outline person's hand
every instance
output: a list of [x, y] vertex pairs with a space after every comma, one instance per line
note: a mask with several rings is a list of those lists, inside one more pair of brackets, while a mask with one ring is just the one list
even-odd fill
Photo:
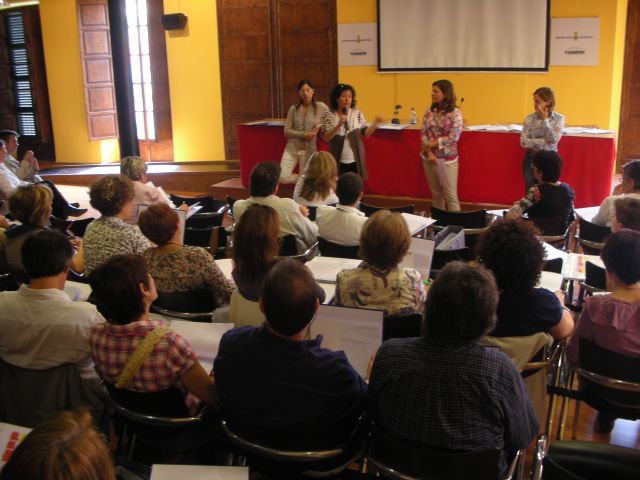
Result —
[[309, 212], [308, 208], [305, 205], [299, 204], [298, 203], [298, 207], [300, 212], [303, 216], [307, 217], [309, 216]]
[[427, 159], [429, 163], [436, 164], [437, 162], [437, 158], [435, 154], [430, 150], [428, 150], [427, 155]]
[[9, 223], [5, 216], [0, 215], [0, 228], [8, 228], [10, 224]]
[[186, 212], [189, 210], [189, 205], [183, 202], [178, 208], [180, 210]]
[[538, 116], [541, 120], [544, 120], [548, 118], [548, 107], [545, 105], [541, 103], [536, 106], [536, 112]]
[[316, 125], [313, 129], [309, 131], [304, 133], [305, 140], [313, 140], [317, 135], [320, 128], [320, 125]]
[[82, 239], [77, 237], [73, 237], [69, 239], [70, 243], [74, 249], [75, 250], [79, 249], [82, 244]]
[[563, 291], [561, 290], [557, 290], [554, 292], [563, 307], [565, 304], [565, 296]]
[[338, 125], [340, 126], [344, 125], [347, 121], [347, 115], [343, 114], [344, 113], [339, 113], [338, 116], [339, 121]]
[[384, 122], [384, 119], [380, 116], [376, 115], [372, 123], [375, 125], [378, 125]]
[[34, 153], [32, 150], [27, 150], [24, 155], [23, 157], [23, 161], [28, 161], [31, 167], [34, 171], [39, 171], [39, 165]]

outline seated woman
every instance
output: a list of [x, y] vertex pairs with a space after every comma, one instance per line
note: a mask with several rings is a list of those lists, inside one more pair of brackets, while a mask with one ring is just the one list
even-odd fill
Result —
[[526, 195], [511, 207], [507, 214], [507, 218], [515, 219], [527, 212], [528, 218], [547, 218], [556, 216], [561, 217], [565, 230], [573, 219], [573, 201], [575, 194], [569, 185], [559, 181], [562, 165], [562, 158], [554, 151], [539, 150], [535, 153], [532, 159], [533, 175], [538, 183], [530, 188]]
[[[33, 233], [48, 228], [52, 210], [52, 194], [50, 189], [41, 184], [31, 184], [18, 187], [9, 199], [9, 208], [14, 218], [22, 224], [11, 226], [0, 235], [0, 272], [14, 272], [18, 280], [27, 283], [28, 279], [21, 258], [21, 248], [26, 238]], [[70, 266], [73, 271], [80, 273], [84, 270], [82, 239], [73, 239], [72, 243], [75, 251]]]
[[400, 214], [385, 210], [380, 210], [372, 215], [363, 226], [360, 241], [359, 255], [365, 261], [355, 269], [344, 270], [338, 273], [334, 301], [335, 305], [384, 310], [386, 317], [402, 316], [422, 312], [424, 303], [425, 293], [421, 274], [413, 268], [399, 268], [398, 266], [408, 251], [411, 242], [407, 224]]
[[134, 189], [132, 182], [127, 177], [110, 175], [103, 177], [91, 185], [89, 193], [91, 206], [99, 211], [102, 216], [89, 224], [83, 237], [85, 266], [85, 273], [89, 273], [115, 254], [140, 254], [152, 246], [136, 226], [127, 224], [122, 220], [129, 217], [134, 207], [133, 203]]
[[339, 201], [335, 193], [337, 178], [337, 168], [335, 159], [329, 152], [324, 151], [313, 154], [310, 158], [304, 173], [298, 180], [294, 189], [293, 198], [297, 203], [309, 206], [313, 206], [337, 204]]
[[378, 427], [396, 439], [430, 448], [463, 451], [498, 449], [502, 452], [499, 465], [502, 472], [506, 471], [508, 458], [519, 449], [526, 448], [537, 432], [538, 426], [521, 377], [513, 364], [504, 353], [478, 345], [477, 340], [493, 327], [498, 294], [492, 275], [482, 267], [473, 267], [457, 261], [449, 263], [441, 270], [428, 293], [422, 325], [422, 337], [390, 339], [382, 344], [377, 353], [373, 365], [369, 385], [369, 412]]
[[[133, 203], [134, 207], [128, 217], [123, 219], [125, 223], [134, 225], [137, 224], [138, 214], [137, 209], [138, 205], [150, 205], [156, 203], [165, 203], [174, 209], [175, 206], [168, 197], [162, 194], [159, 188], [149, 181], [147, 175], [147, 165], [142, 157], [136, 156], [128, 156], [121, 159], [120, 173], [128, 178], [133, 182], [134, 192]], [[186, 205], [183, 208], [188, 209]]]
[[153, 278], [159, 291], [168, 293], [177, 292], [185, 292], [198, 289], [210, 289], [217, 307], [228, 303], [234, 286], [226, 279], [211, 255], [202, 247], [182, 246], [178, 214], [166, 204], [157, 203], [142, 212], [139, 218], [139, 227], [143, 234], [157, 246], [146, 250], [143, 254], [148, 266], [149, 272]]
[[100, 434], [94, 429], [89, 412], [85, 409], [60, 412], [54, 417], [36, 426], [19, 444], [0, 473], [0, 480], [28, 480], [32, 479], [49, 480], [86, 480], [90, 479], [115, 480], [116, 478], [109, 450]]
[[[575, 330], [568, 343], [567, 350], [567, 357], [570, 363], [578, 363], [580, 339], [585, 338], [606, 349], [626, 355], [640, 356], [640, 232], [627, 229], [623, 229], [607, 237], [601, 256], [605, 266], [608, 289], [611, 294], [591, 296], [586, 299]], [[615, 419], [599, 413], [596, 423], [596, 429], [603, 434], [612, 431]]]
[[[114, 255], [93, 271], [89, 278], [96, 301], [107, 311], [107, 323], [92, 328], [89, 339], [89, 346], [99, 375], [109, 384], [139, 392], [155, 392], [178, 386], [185, 395], [185, 404], [192, 412], [198, 404], [198, 399], [212, 405], [216, 399], [214, 383], [198, 361], [193, 350], [187, 341], [160, 321], [149, 319], [149, 306], [158, 297], [154, 281], [147, 271], [145, 260], [141, 255]], [[144, 359], [138, 368], [125, 368], [133, 355], [141, 355]], [[154, 339], [146, 352], [138, 346]]]
[[[264, 279], [278, 259], [280, 224], [278, 213], [272, 208], [265, 205], [255, 204], [248, 207], [235, 226], [233, 234], [233, 244], [232, 255], [234, 267], [232, 273], [233, 278], [238, 290], [246, 300], [258, 301], [262, 294]], [[318, 297], [322, 303], [325, 299], [327, 293], [318, 285]]]
[[493, 273], [500, 293], [500, 297], [497, 309], [497, 323], [490, 335], [498, 337], [527, 336], [540, 332], [550, 333], [555, 339], [562, 339], [571, 334], [574, 324], [572, 315], [563, 305], [563, 295], [561, 291], [555, 293], [543, 288], [536, 288], [544, 263], [545, 251], [543, 246], [536, 236], [537, 231], [531, 223], [520, 220], [497, 219], [481, 237], [478, 253], [481, 263]]

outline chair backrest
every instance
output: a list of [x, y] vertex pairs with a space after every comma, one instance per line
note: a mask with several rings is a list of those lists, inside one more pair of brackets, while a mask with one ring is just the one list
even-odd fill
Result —
[[184, 245], [195, 246], [199, 246], [205, 248], [209, 248], [210, 246], [211, 237], [214, 227], [200, 228], [192, 228], [186, 227], [184, 233]]
[[309, 210], [309, 214], [308, 216], [309, 220], [314, 221], [316, 220], [317, 206], [307, 206], [308, 212]]
[[14, 291], [18, 289], [19, 285], [17, 280], [15, 276], [12, 272], [7, 272], [9, 273], [4, 273], [0, 274], [0, 291]]
[[376, 212], [384, 209], [399, 213], [408, 213], [415, 214], [415, 205], [411, 204], [390, 207], [376, 206], [368, 204], [361, 202], [358, 208], [368, 217], [372, 215]]
[[468, 246], [464, 248], [455, 250], [434, 250], [431, 268], [432, 277], [436, 275], [438, 271], [442, 269], [445, 265], [451, 261], [459, 260], [464, 261], [468, 261], [472, 260], [473, 255], [471, 250]]
[[280, 238], [280, 243], [279, 256], [292, 256], [297, 255], [297, 247], [296, 238], [294, 234], [289, 234]]
[[52, 228], [61, 232], [66, 235], [68, 235], [70, 226], [71, 226], [73, 220], [61, 219], [55, 216], [51, 215], [49, 219], [50, 224]]
[[588, 286], [598, 290], [606, 291], [607, 287], [606, 282], [606, 274], [605, 269], [589, 261], [585, 262], [585, 284]]
[[318, 243], [321, 255], [324, 256], [342, 258], [358, 259], [359, 245], [351, 246], [340, 245], [322, 238], [318, 236]]
[[105, 381], [104, 383], [107, 389], [111, 403], [117, 407], [118, 412], [127, 418], [136, 420], [146, 424], [147, 417], [166, 418], [187, 418], [191, 417], [186, 407], [184, 395], [178, 387], [172, 387], [154, 392], [140, 392], [122, 388], [118, 388], [111, 384]]
[[64, 410], [71, 410], [85, 405], [83, 387], [77, 365], [65, 364], [53, 368], [42, 370], [29, 369], [16, 366], [0, 360], [0, 420], [11, 423], [32, 428], [55, 415], [55, 413]]
[[153, 311], [161, 314], [193, 321], [211, 321], [211, 316], [213, 311], [217, 306], [213, 297], [212, 291], [208, 289], [197, 289], [185, 292], [162, 292], [158, 291], [158, 297], [153, 303], [151, 307]]
[[579, 236], [581, 239], [593, 242], [603, 243], [605, 241], [606, 237], [610, 235], [611, 231], [610, 227], [598, 225], [591, 222], [579, 216]]
[[487, 227], [488, 217], [486, 210], [459, 212], [453, 212], [440, 209], [432, 206], [431, 209], [431, 218], [437, 221], [437, 225], [442, 226], [454, 225], [462, 227], [466, 229], [475, 228], [483, 228]]
[[232, 293], [230, 300], [229, 313], [229, 322], [234, 323], [236, 327], [243, 326], [261, 326], [265, 319], [264, 314], [261, 312], [257, 301], [252, 301], [245, 298], [237, 290]]
[[545, 261], [544, 265], [542, 270], [545, 271], [557, 273], [562, 273], [563, 262], [563, 258], [559, 257], [557, 258]]
[[409, 315], [385, 318], [383, 322], [383, 342], [391, 338], [398, 338], [417, 337], [421, 335], [421, 329], [422, 315], [418, 313], [414, 313]]
[[224, 214], [216, 212], [207, 212], [203, 213], [196, 213], [187, 219], [186, 218], [185, 227], [188, 228], [193, 228], [200, 229], [216, 227], [222, 225]]
[[372, 435], [370, 447], [367, 458], [370, 463], [387, 478], [409, 480], [445, 479], [452, 480], [473, 478], [478, 479], [498, 479], [500, 451], [496, 449], [481, 450], [466, 452], [431, 449], [395, 439], [374, 425], [372, 429]]
[[218, 226], [213, 228], [210, 239], [210, 251], [216, 259], [227, 258], [229, 254], [229, 242], [230, 234], [223, 226]]
[[567, 228], [562, 218], [558, 216], [548, 217], [527, 218], [524, 220], [531, 221], [540, 231], [542, 236], [564, 236], [566, 232]]
[[230, 216], [232, 220], [236, 220], [235, 219], [233, 215], [233, 206], [236, 200], [228, 195], [226, 195], [227, 211], [228, 215]]
[[221, 213], [226, 209], [226, 201], [216, 200], [210, 195], [203, 195], [192, 197], [185, 197], [173, 194], [170, 194], [170, 198], [175, 205], [179, 206], [183, 203], [190, 205], [197, 203], [202, 207], [198, 212], [202, 213], [214, 212]]

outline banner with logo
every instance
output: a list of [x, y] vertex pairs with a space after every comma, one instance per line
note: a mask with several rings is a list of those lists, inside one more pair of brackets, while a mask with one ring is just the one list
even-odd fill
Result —
[[550, 65], [575, 66], [596, 66], [598, 62], [599, 18], [595, 17], [589, 18], [552, 18], [551, 22]]
[[340, 66], [369, 65], [377, 65], [377, 38], [376, 23], [350, 23], [346, 24], [338, 24], [338, 60]]

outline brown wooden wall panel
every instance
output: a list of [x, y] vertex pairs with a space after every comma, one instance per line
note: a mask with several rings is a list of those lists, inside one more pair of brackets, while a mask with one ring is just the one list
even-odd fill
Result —
[[93, 133], [94, 139], [112, 138], [117, 136], [117, 122], [115, 116], [111, 114], [99, 115], [101, 114], [93, 114], [89, 116], [90, 123], [89, 128]]
[[109, 27], [108, 16], [108, 11], [102, 3], [98, 1], [89, 1], [80, 3], [79, 8], [79, 19], [83, 27]]
[[86, 31], [82, 33], [82, 39], [83, 49], [86, 55], [111, 55], [109, 33], [108, 29], [105, 31]]
[[88, 100], [92, 112], [109, 111], [115, 110], [116, 106], [113, 102], [114, 100], [111, 89], [107, 87], [103, 88], [98, 87], [96, 88], [92, 88], [87, 91], [89, 96]]
[[[110, 58], [88, 58], [84, 61], [85, 67], [85, 81], [86, 85], [101, 84], [109, 84], [113, 82], [112, 62]], [[108, 85], [104, 86], [108, 89]]]

